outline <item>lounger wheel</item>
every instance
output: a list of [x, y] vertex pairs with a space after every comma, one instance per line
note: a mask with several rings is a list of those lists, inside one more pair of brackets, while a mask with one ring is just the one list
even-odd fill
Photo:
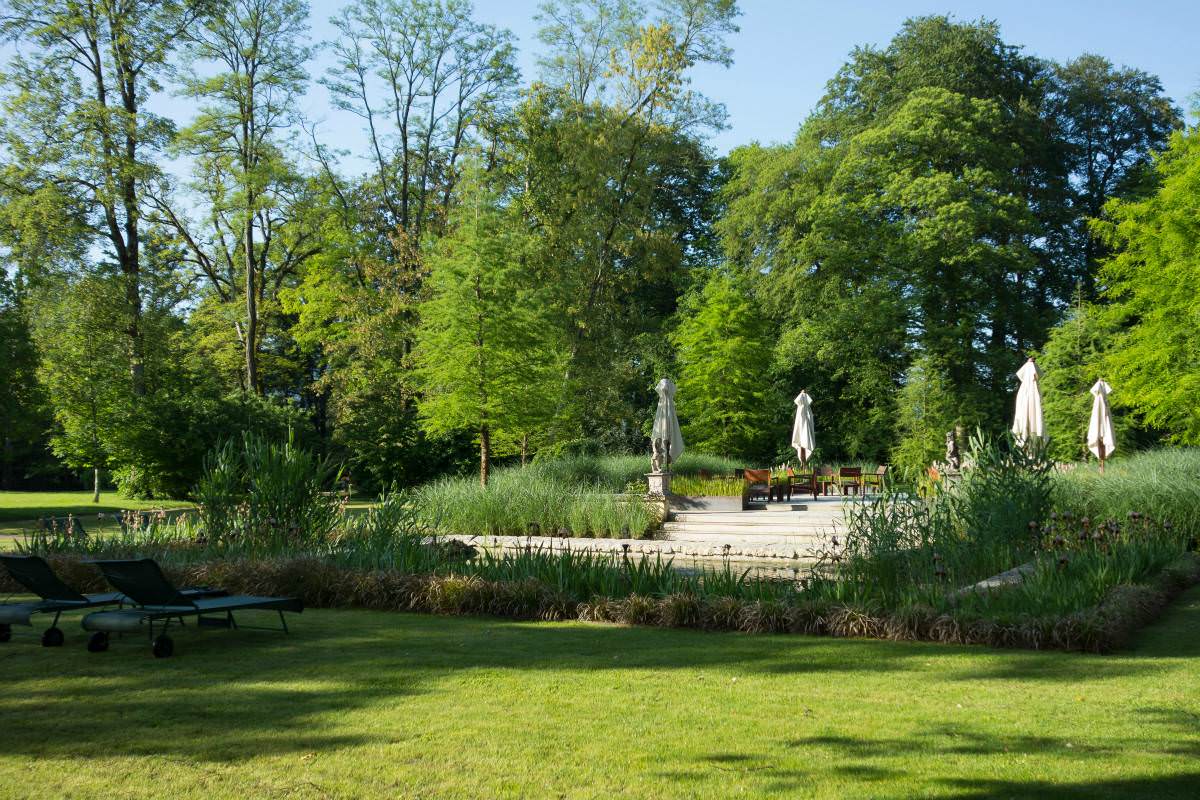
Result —
[[161, 634], [154, 639], [152, 646], [152, 651], [155, 658], [169, 658], [173, 653], [173, 641], [167, 634]]
[[62, 630], [56, 627], [51, 627], [43, 633], [41, 642], [43, 647], [60, 647], [64, 642], [65, 638]]
[[102, 652], [107, 651], [109, 644], [109, 634], [105, 631], [99, 631], [92, 634], [87, 643], [87, 648], [89, 652]]
[[0, 644], [11, 640], [12, 633], [10, 624], [0, 624]]

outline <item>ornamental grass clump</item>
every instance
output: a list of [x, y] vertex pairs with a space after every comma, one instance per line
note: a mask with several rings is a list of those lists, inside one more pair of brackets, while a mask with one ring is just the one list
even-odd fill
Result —
[[332, 460], [321, 458], [296, 445], [291, 432], [285, 442], [279, 443], [252, 433], [245, 433], [240, 440], [228, 440], [207, 455], [202, 476], [195, 489], [203, 538], [212, 545], [234, 547], [244, 552], [276, 553], [324, 546], [342, 520], [344, 510], [340, 499], [328, 492], [340, 477], [340, 469]]
[[433, 531], [470, 536], [531, 534], [530, 525], [536, 525], [537, 535], [620, 538], [642, 538], [652, 532], [659, 519], [642, 498], [565, 482], [545, 475], [535, 466], [524, 468], [495, 470], [487, 487], [481, 487], [476, 481], [462, 478], [446, 478], [425, 485], [415, 491], [414, 498], [421, 522]]

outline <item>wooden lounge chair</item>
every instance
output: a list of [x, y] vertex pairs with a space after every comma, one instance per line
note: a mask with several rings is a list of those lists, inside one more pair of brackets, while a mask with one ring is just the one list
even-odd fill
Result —
[[[165, 630], [176, 620], [182, 627], [185, 617], [196, 617], [197, 627], [244, 628], [252, 626], [239, 626], [234, 617], [234, 611], [255, 610], [278, 612], [282, 632], [289, 632], [283, 612], [302, 613], [303, 605], [299, 598], [240, 595], [225, 595], [214, 597], [189, 596], [175, 588], [163, 574], [158, 564], [151, 559], [103, 560], [90, 562], [99, 567], [110, 584], [140, 607], [132, 609], [94, 612], [83, 618], [83, 628], [94, 633], [87, 644], [91, 652], [100, 652], [108, 649], [110, 633], [146, 631], [152, 644], [152, 653], [157, 658], [169, 657], [173, 652], [173, 642]], [[156, 637], [155, 623], [161, 623]]]
[[826, 466], [821, 466], [815, 473], [814, 478], [820, 490], [823, 495], [828, 495], [831, 487], [835, 484], [835, 474], [832, 467]]
[[838, 480], [838, 485], [841, 490], [842, 495], [845, 496], [849, 493], [860, 494], [863, 487], [862, 478], [862, 470], [858, 467], [841, 467], [839, 471]]

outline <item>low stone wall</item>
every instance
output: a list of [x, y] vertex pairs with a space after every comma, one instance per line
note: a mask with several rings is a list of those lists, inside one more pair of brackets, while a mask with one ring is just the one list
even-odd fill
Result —
[[780, 542], [717, 544], [701, 541], [589, 538], [574, 538], [549, 536], [476, 536], [443, 535], [442, 538], [449, 538], [489, 550], [510, 552], [531, 549], [537, 550], [586, 552], [673, 557], [678, 556], [697, 558], [734, 558], [791, 561], [804, 564], [813, 560], [811, 553], [799, 552], [794, 545]]

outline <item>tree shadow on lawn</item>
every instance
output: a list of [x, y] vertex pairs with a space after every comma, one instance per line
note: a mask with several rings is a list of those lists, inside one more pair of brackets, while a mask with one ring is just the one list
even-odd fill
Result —
[[1058, 652], [1057, 657], [1047, 658], [1053, 651], [1010, 651], [1013, 657], [973, 666], [957, 675], [961, 680], [1015, 680], [1052, 682], [1077, 681], [1091, 677], [1099, 679], [1133, 675], [1160, 669], [1162, 664], [1152, 664], [1155, 660], [1200, 658], [1200, 587], [1195, 587], [1178, 598], [1165, 611], [1162, 617], [1137, 633], [1127, 648], [1119, 652], [1103, 655]]
[[[874, 674], [919, 682], [931, 657], [953, 673], [955, 662], [1020, 662], [1019, 677], [1043, 662], [1057, 662], [1056, 680], [1112, 676], [1106, 660], [1059, 653], [1024, 653], [922, 643], [711, 633], [686, 630], [579, 623], [529, 623], [474, 617], [447, 618], [403, 613], [325, 610], [308, 612], [292, 622], [292, 636], [256, 631], [174, 631], [176, 656], [162, 661], [151, 658], [145, 637], [115, 638], [108, 653], [88, 654], [76, 620], [63, 620], [67, 646], [48, 650], [37, 645], [39, 630], [17, 629], [11, 643], [0, 646], [0, 671], [7, 683], [0, 699], [0, 751], [38, 756], [99, 757], [172, 754], [203, 761], [234, 762], [263, 755], [316, 751], [392, 741], [369, 726], [339, 728], [339, 719], [378, 704], [393, 705], [417, 694], [449, 691], [442, 682], [460, 670], [497, 669], [535, 673], [539, 671], [726, 670], [733, 674], [839, 676], [855, 673], [870, 681]], [[965, 741], [961, 752], [987, 754], [1003, 748], [1004, 742]], [[1007, 742], [1026, 749], [1055, 743], [1032, 740]], [[891, 752], [907, 743], [883, 741], [870, 745]], [[823, 744], [852, 750], [858, 743], [829, 740]]]
[[1165, 800], [1169, 798], [1186, 798], [1191, 800], [1200, 795], [1200, 771], [1182, 774], [1067, 783], [1055, 783], [1039, 781], [965, 780], [951, 782], [959, 790], [946, 796], [959, 800], [1008, 800], [1016, 798], [1023, 800], [1094, 800], [1098, 798], [1145, 798], [1149, 800]]

